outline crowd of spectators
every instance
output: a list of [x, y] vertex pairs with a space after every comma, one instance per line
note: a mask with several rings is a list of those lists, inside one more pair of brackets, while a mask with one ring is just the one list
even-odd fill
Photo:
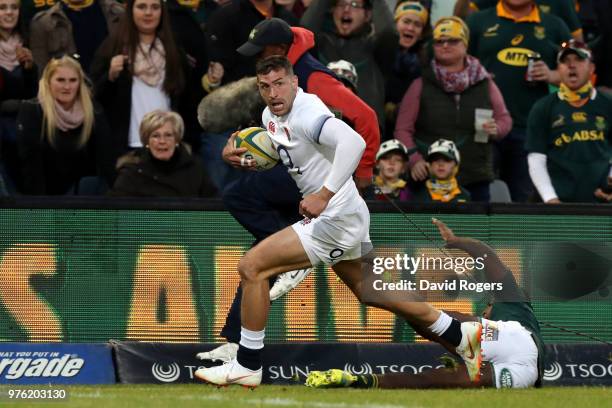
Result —
[[286, 55], [294, 65], [300, 87], [315, 94], [364, 138], [368, 147], [354, 177], [364, 197], [417, 201], [491, 201], [490, 184], [503, 179], [514, 202], [610, 202], [612, 198], [611, 146], [612, 132], [612, 4], [606, 0], [456, 0], [453, 15], [431, 20], [432, 1], [381, 0], [0, 0], [0, 196], [95, 194], [130, 196], [216, 196], [245, 174], [223, 162], [222, 152], [231, 133], [244, 126], [259, 126], [261, 106], [254, 77], [255, 59], [272, 54]]

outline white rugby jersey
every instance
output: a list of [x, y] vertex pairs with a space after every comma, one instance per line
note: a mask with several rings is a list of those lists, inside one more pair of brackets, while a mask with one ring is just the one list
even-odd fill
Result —
[[[335, 116], [316, 95], [305, 93], [299, 87], [290, 113], [280, 117], [272, 114], [267, 106], [262, 115], [262, 121], [270, 136], [282, 161], [295, 181], [303, 196], [318, 192], [323, 186], [331, 170], [335, 152], [335, 146], [326, 146], [319, 143], [319, 138], [322, 127], [327, 120]], [[354, 207], [361, 198], [351, 176], [333, 197], [323, 213], [327, 215], [333, 215], [341, 208], [345, 209]]]

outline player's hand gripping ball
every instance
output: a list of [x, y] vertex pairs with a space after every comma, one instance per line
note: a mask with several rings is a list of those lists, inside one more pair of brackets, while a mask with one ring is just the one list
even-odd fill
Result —
[[256, 127], [250, 127], [239, 131], [234, 140], [235, 148], [245, 148], [248, 150], [240, 156], [246, 160], [253, 160], [256, 164], [255, 168], [258, 172], [268, 170], [276, 165], [280, 158], [265, 128]]

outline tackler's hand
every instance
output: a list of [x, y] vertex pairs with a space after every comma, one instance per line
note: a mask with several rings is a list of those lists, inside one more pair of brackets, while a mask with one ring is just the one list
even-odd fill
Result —
[[447, 242], [448, 243], [450, 243], [456, 239], [456, 237], [451, 229], [443, 222], [435, 218], [432, 218], [432, 222], [437, 226], [441, 236], [443, 240]]

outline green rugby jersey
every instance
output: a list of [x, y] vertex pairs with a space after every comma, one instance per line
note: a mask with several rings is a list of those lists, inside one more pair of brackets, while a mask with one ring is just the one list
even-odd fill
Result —
[[469, 53], [477, 58], [492, 75], [503, 95], [506, 104], [514, 122], [514, 128], [525, 129], [530, 108], [539, 99], [548, 94], [548, 84], [541, 82], [530, 84], [525, 79], [529, 55], [535, 52], [540, 54], [544, 62], [552, 69], [556, 69], [556, 54], [562, 42], [571, 38], [568, 28], [559, 17], [540, 13], [536, 7], [531, 14], [516, 21], [506, 13], [499, 3], [497, 7], [472, 14], [466, 19], [470, 30]]
[[582, 107], [577, 108], [561, 100], [555, 92], [535, 104], [529, 116], [526, 145], [527, 151], [546, 154], [548, 171], [555, 191], [562, 202], [593, 202], [597, 201], [593, 194], [597, 188], [605, 186], [612, 156], [612, 136], [611, 132], [612, 112], [612, 100], [602, 94], [598, 93]]
[[[581, 25], [573, 0], [535, 0], [541, 12], [555, 15], [561, 18], [566, 24], [573, 35], [582, 32]], [[495, 7], [499, 0], [472, 0], [470, 5], [473, 9], [481, 11], [490, 8]]]

